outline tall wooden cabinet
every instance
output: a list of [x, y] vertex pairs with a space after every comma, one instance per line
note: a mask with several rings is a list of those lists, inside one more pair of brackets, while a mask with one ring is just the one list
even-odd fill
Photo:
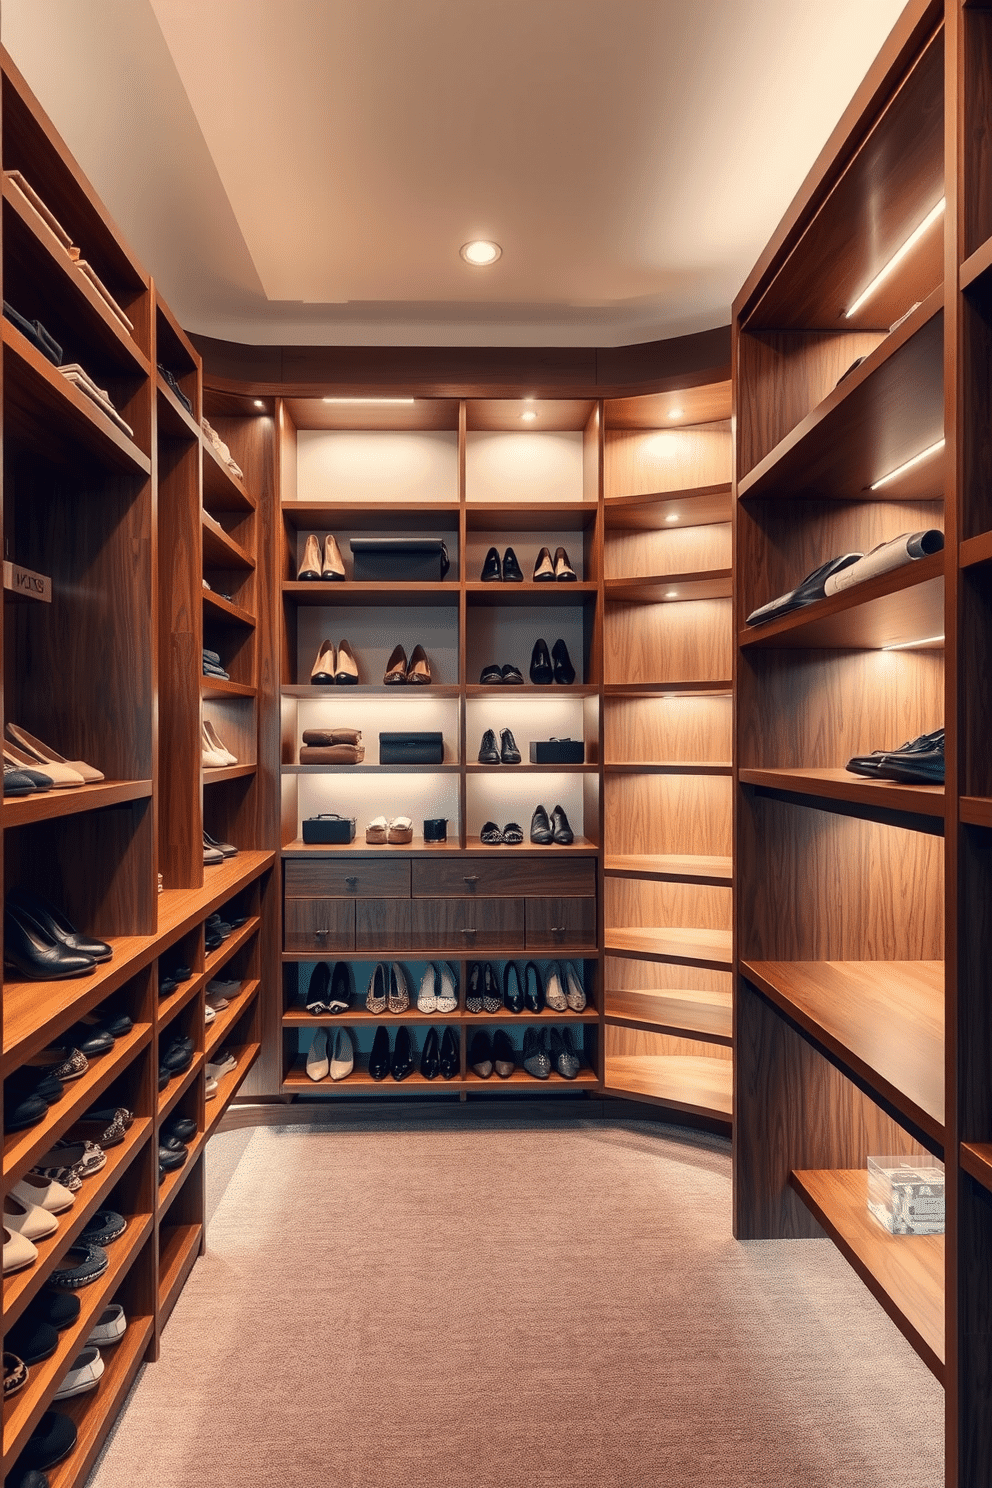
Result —
[[[989, 300], [992, 11], [980, 5], [913, 0], [735, 303], [736, 759], [735, 1232], [743, 1238], [828, 1233], [947, 1390], [947, 1484], [971, 1487], [992, 1477], [988, 1384], [992, 1330], [992, 1017], [988, 985], [992, 825], [987, 666], [990, 632]], [[947, 1167], [947, 1235], [891, 1238], [866, 1213], [866, 1156], [933, 1152]], [[829, 558], [923, 527], [945, 532], [945, 550], [762, 626], [747, 628], [746, 616]], [[899, 744], [941, 727], [946, 729], [946, 784], [897, 784], [847, 772], [850, 756]]]

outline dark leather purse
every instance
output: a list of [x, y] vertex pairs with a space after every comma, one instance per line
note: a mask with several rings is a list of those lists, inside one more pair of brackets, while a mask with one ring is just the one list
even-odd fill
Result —
[[335, 813], [322, 813], [317, 816], [303, 819], [302, 825], [303, 841], [307, 844], [346, 844], [354, 841], [356, 829], [356, 818], [344, 818]]

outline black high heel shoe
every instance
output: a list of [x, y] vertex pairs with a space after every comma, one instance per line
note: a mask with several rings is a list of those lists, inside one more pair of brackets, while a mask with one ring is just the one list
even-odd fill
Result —
[[378, 1081], [384, 1079], [389, 1072], [390, 1064], [389, 1035], [388, 1028], [381, 1024], [376, 1031], [368, 1063], [368, 1073], [371, 1078]]
[[539, 969], [533, 961], [529, 961], [525, 966], [524, 975], [524, 999], [526, 1010], [535, 1015], [540, 1014], [544, 1006], [544, 991]]
[[441, 1042], [439, 1062], [440, 1072], [443, 1078], [449, 1080], [458, 1076], [460, 1072], [460, 1062], [458, 1040], [452, 1029], [448, 1027], [444, 1032]]
[[502, 1006], [502, 1001], [496, 976], [491, 963], [486, 962], [484, 967], [482, 987], [482, 1004], [484, 1012], [491, 1014], [499, 1012]]
[[330, 995], [327, 1002], [327, 1009], [330, 1014], [335, 1015], [346, 1011], [350, 1005], [351, 997], [350, 972], [348, 964], [344, 962], [335, 962], [330, 987]]
[[550, 685], [555, 679], [555, 670], [552, 664], [552, 659], [546, 643], [543, 639], [538, 639], [533, 648], [529, 671], [531, 682], [536, 685]]
[[412, 1044], [409, 1029], [402, 1025], [397, 1031], [392, 1059], [391, 1070], [392, 1076], [395, 1081], [399, 1082], [406, 1078], [412, 1072], [414, 1065]]
[[502, 577], [504, 582], [523, 582], [523, 575], [512, 547], [507, 547], [502, 561]]
[[509, 961], [504, 965], [503, 988], [503, 999], [506, 1009], [513, 1014], [520, 1014], [524, 1008], [524, 999], [518, 970], [515, 962]]
[[490, 547], [486, 555], [480, 577], [481, 582], [499, 582], [502, 578], [502, 573], [498, 549], [494, 547]]
[[475, 1014], [480, 1013], [483, 1008], [482, 979], [483, 969], [481, 963], [475, 962], [470, 965], [469, 970], [465, 1007], [467, 1012]]
[[7, 907], [25, 910], [55, 939], [71, 950], [90, 956], [95, 962], [106, 962], [112, 958], [112, 948], [104, 942], [82, 935], [59, 910], [36, 894], [22, 888], [16, 888], [7, 893]]
[[564, 811], [560, 805], [556, 805], [552, 814], [550, 822], [554, 843], [558, 845], [571, 845], [574, 840], [574, 835]]
[[569, 657], [567, 648], [563, 640], [559, 638], [554, 645], [551, 655], [554, 661], [554, 668], [553, 675], [555, 683], [563, 685], [572, 685], [575, 680], [576, 674]]
[[97, 964], [93, 957], [70, 948], [50, 933], [48, 929], [24, 908], [8, 905], [5, 911], [4, 926], [4, 960], [29, 980], [45, 981], [66, 979], [90, 974]]
[[436, 1028], [432, 1026], [429, 1030], [425, 1042], [420, 1064], [420, 1073], [425, 1079], [432, 1080], [438, 1075], [440, 1067], [439, 1040]]

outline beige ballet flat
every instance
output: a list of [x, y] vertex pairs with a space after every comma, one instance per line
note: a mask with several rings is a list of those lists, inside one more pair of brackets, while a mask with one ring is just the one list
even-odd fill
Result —
[[18, 768], [26, 768], [40, 771], [49, 776], [55, 788], [74, 788], [83, 786], [85, 782], [82, 775], [69, 765], [52, 762], [46, 762], [43, 768], [35, 756], [8, 744], [3, 746], [3, 759]]
[[334, 535], [328, 534], [325, 538], [321, 578], [326, 581], [331, 580], [345, 580], [345, 571], [342, 557]]
[[15, 724], [7, 722], [6, 729], [8, 738], [36, 759], [43, 768], [49, 763], [65, 765], [79, 774], [85, 783], [95, 783], [106, 779], [103, 773], [82, 761], [68, 760]]

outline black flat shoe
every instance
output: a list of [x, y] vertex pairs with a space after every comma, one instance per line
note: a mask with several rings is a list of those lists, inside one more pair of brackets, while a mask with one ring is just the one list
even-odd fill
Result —
[[25, 770], [4, 762], [3, 785], [3, 796], [22, 796], [37, 793], [38, 785]]
[[553, 841], [552, 828], [546, 810], [542, 805], [538, 805], [533, 813], [530, 828], [530, 841], [538, 845], [551, 845]]
[[517, 846], [522, 845], [524, 839], [522, 828], [515, 822], [507, 822], [503, 829], [502, 839], [504, 845], [513, 846]]
[[481, 962], [470, 963], [466, 996], [466, 1011], [473, 1014], [479, 1014], [483, 1008], [483, 999], [482, 988], [483, 968]]
[[485, 845], [502, 845], [503, 841], [503, 835], [502, 831], [496, 823], [490, 821], [483, 824], [480, 834], [480, 840]]
[[425, 1079], [432, 1080], [437, 1077], [440, 1067], [439, 1039], [436, 1028], [432, 1026], [429, 1030], [425, 1042], [420, 1064], [420, 1073]]
[[551, 1070], [551, 1061], [546, 1048], [545, 1029], [526, 1028], [524, 1038], [522, 1064], [524, 1068], [532, 1077], [544, 1080], [549, 1077]]
[[554, 662], [554, 682], [561, 685], [572, 685], [575, 680], [576, 674], [569, 657], [566, 645], [563, 640], [559, 638], [552, 649], [552, 655]]
[[480, 675], [480, 685], [503, 685], [503, 677], [501, 668], [495, 664], [490, 664], [484, 667]]
[[158, 1154], [160, 1172], [166, 1172], [175, 1171], [184, 1166], [188, 1155], [186, 1146], [181, 1144], [179, 1148], [173, 1149], [159, 1145]]
[[491, 963], [485, 962], [482, 979], [482, 1007], [484, 1012], [488, 1014], [494, 1014], [500, 1011], [502, 1006], [502, 1000], [497, 979]]
[[572, 567], [566, 551], [563, 547], [557, 547], [554, 559], [554, 576], [557, 582], [576, 582], [577, 576]]
[[328, 1000], [327, 1009], [331, 1015], [338, 1015], [348, 1010], [351, 1002], [351, 990], [350, 969], [348, 963], [339, 961], [335, 963], [331, 980], [330, 996]]
[[196, 1135], [197, 1129], [196, 1121], [191, 1118], [179, 1115], [171, 1115], [164, 1124], [161, 1130], [167, 1136], [178, 1139], [182, 1143], [187, 1143]]
[[480, 576], [482, 582], [500, 581], [503, 577], [501, 569], [499, 554], [496, 547], [490, 547], [487, 553]]
[[809, 605], [824, 597], [826, 580], [835, 574], [850, 566], [864, 556], [860, 551], [836, 556], [806, 575], [797, 587], [749, 613], [745, 623], [749, 626], [762, 624]]
[[555, 674], [550, 654], [546, 642], [540, 638], [534, 645], [529, 669], [531, 682], [535, 685], [551, 685], [554, 680]]
[[21, 888], [14, 888], [7, 896], [7, 904], [15, 909], [22, 908], [47, 930], [50, 935], [71, 950], [89, 956], [96, 962], [106, 962], [112, 958], [112, 948], [104, 942], [82, 935], [58, 909], [37, 895]]
[[[499, 761], [504, 764], [512, 765], [521, 763], [521, 755], [510, 729], [506, 728], [501, 731]], [[492, 737], [494, 745], [496, 740]]]
[[4, 1100], [4, 1129], [9, 1132], [24, 1130], [36, 1125], [46, 1117], [49, 1109], [48, 1102], [38, 1095], [29, 1094], [19, 1098], [15, 1095], [11, 1098]]
[[87, 975], [94, 970], [96, 963], [92, 956], [71, 949], [53, 935], [23, 907], [14, 907], [8, 904], [5, 911], [4, 926], [4, 959], [25, 978], [36, 981], [60, 980]]
[[516, 1066], [515, 1056], [512, 1043], [507, 1033], [502, 1029], [497, 1029], [494, 1034], [492, 1047], [493, 1065], [495, 1072], [499, 1078], [504, 1079], [510, 1078], [514, 1071]]
[[387, 1026], [380, 1025], [376, 1031], [368, 1063], [368, 1072], [371, 1078], [378, 1081], [384, 1079], [389, 1072], [390, 1064], [389, 1033]]
[[501, 678], [503, 685], [509, 685], [516, 686], [523, 685], [524, 681], [523, 677], [518, 668], [511, 664], [505, 664], [501, 670]]
[[524, 1008], [524, 1001], [518, 969], [515, 962], [509, 961], [504, 964], [503, 985], [503, 999], [504, 1005], [508, 1011], [514, 1014], [520, 1014]]
[[574, 840], [574, 835], [564, 811], [560, 805], [556, 805], [551, 817], [551, 825], [554, 843], [558, 845], [571, 845]]
[[500, 752], [497, 747], [495, 733], [491, 728], [484, 733], [478, 756], [478, 762], [482, 764], [500, 764]]
[[397, 1031], [391, 1066], [392, 1078], [399, 1083], [412, 1073], [414, 1066], [412, 1044], [409, 1029], [402, 1025]]
[[503, 559], [503, 582], [523, 582], [523, 575], [512, 547], [506, 547]]
[[449, 1026], [444, 1032], [441, 1042], [439, 1064], [442, 1077], [449, 1080], [458, 1076], [460, 1072], [460, 1066], [458, 1038]]
[[114, 1036], [97, 1025], [90, 1025], [83, 1023], [73, 1026], [64, 1036], [67, 1046], [79, 1050], [84, 1056], [95, 1056], [110, 1052], [115, 1044]]
[[869, 755], [853, 757], [846, 766], [848, 771], [871, 778], [907, 783], [943, 784], [945, 779], [944, 729], [922, 735], [892, 751], [875, 751]]
[[492, 1048], [490, 1037], [486, 1031], [479, 1029], [473, 1035], [469, 1046], [468, 1061], [471, 1068], [476, 1075], [483, 1079], [489, 1078], [493, 1071]]
[[524, 1002], [527, 1011], [535, 1015], [540, 1014], [544, 1006], [544, 990], [539, 969], [534, 961], [527, 961], [524, 972]]
[[543, 545], [536, 560], [533, 575], [533, 582], [553, 582], [555, 578], [555, 568], [549, 549]]

